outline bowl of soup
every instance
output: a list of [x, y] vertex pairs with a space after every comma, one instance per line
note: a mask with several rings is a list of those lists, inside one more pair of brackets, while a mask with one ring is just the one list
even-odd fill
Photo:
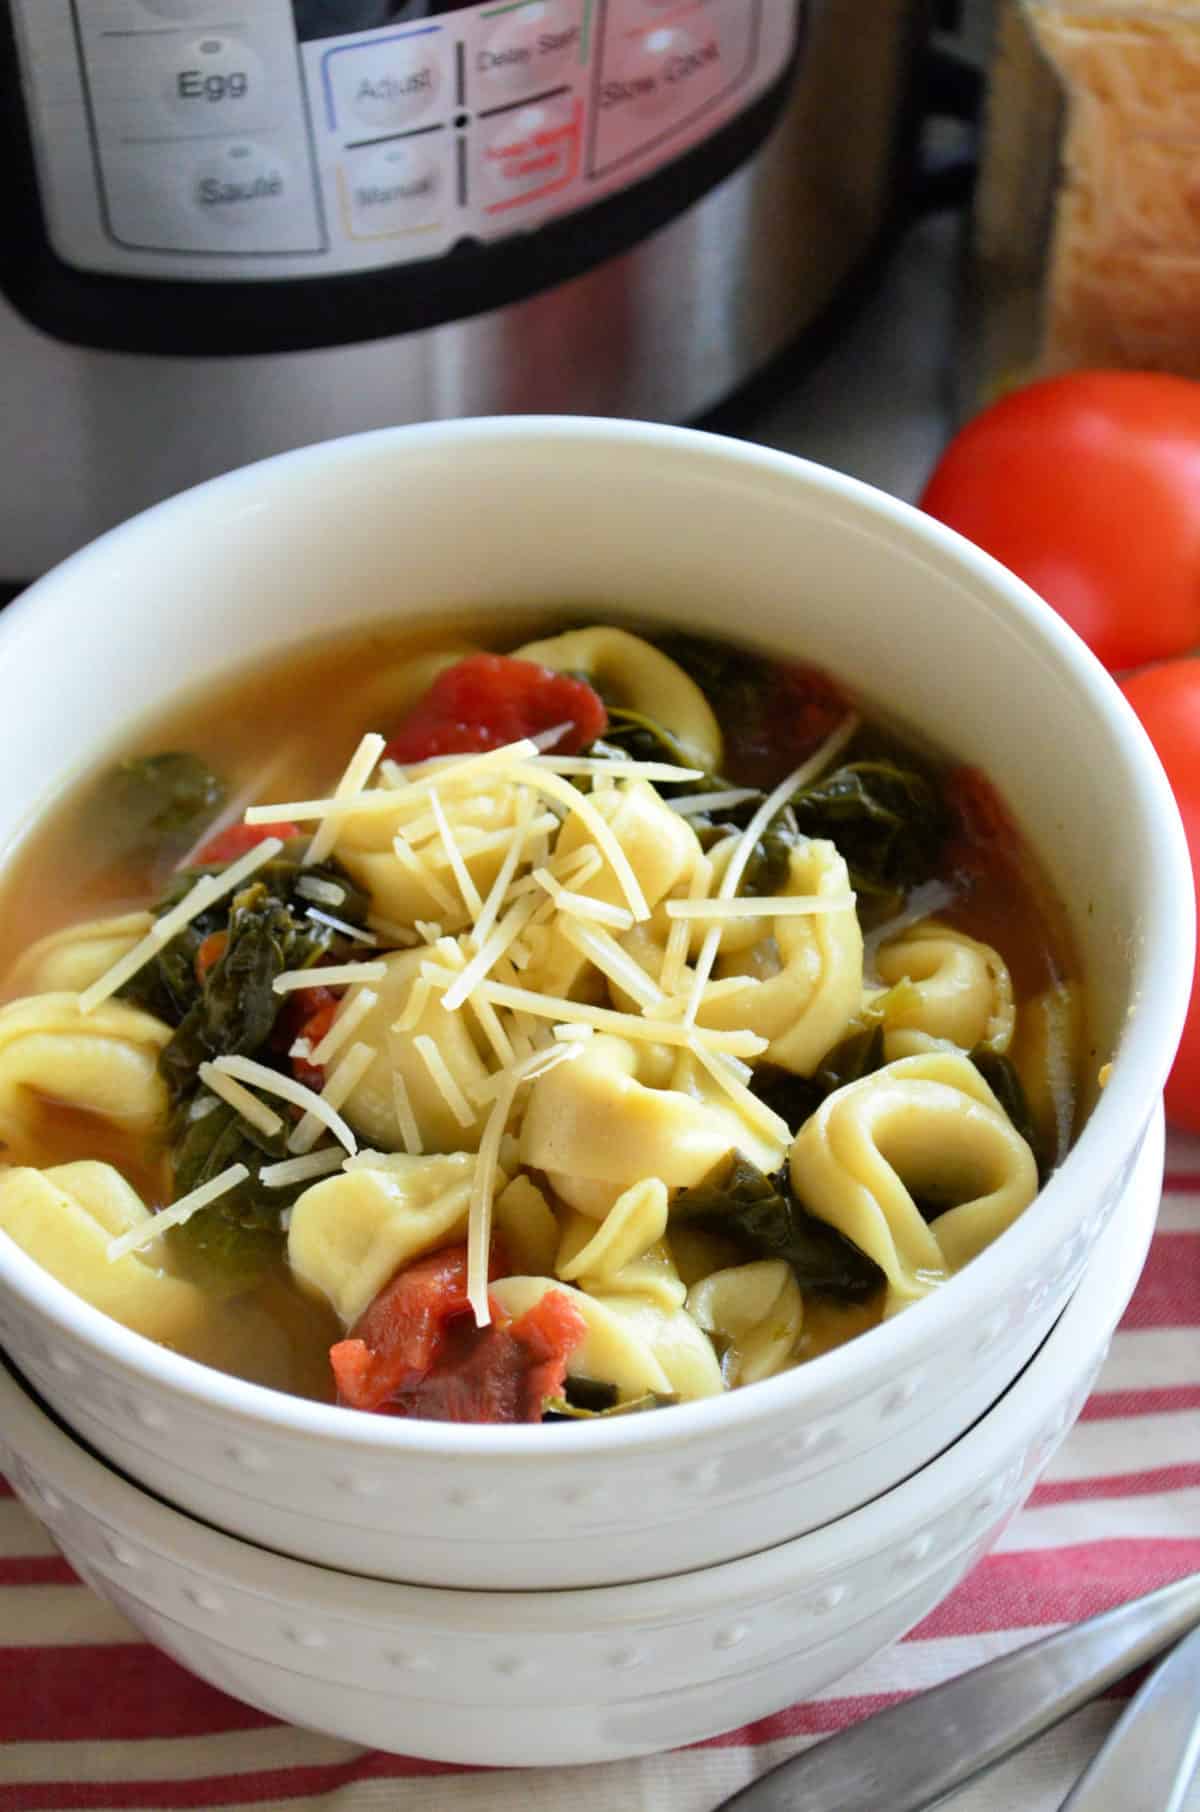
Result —
[[598, 1586], [700, 1568], [800, 1536], [886, 1490], [947, 1447], [1003, 1392], [1061, 1314], [1130, 1178], [1178, 1038], [1193, 956], [1190, 871], [1176, 811], [1151, 749], [1112, 682], [1044, 604], [992, 561], [911, 508], [817, 466], [713, 436], [630, 423], [524, 419], [405, 429], [331, 443], [231, 474], [134, 519], [46, 577], [0, 620], [0, 644], [20, 725], [0, 791], [4, 846], [0, 1026], [0, 1332], [19, 1367], [70, 1426], [133, 1478], [218, 1527], [307, 1560], [397, 1580], [483, 1589]]

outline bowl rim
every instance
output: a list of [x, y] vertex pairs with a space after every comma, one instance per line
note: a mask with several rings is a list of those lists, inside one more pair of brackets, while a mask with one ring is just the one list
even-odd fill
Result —
[[813, 1580], [871, 1554], [903, 1531], [931, 1526], [952, 1506], [993, 1480], [1002, 1465], [1011, 1465], [1013, 1445], [1036, 1439], [1030, 1413], [1040, 1396], [1055, 1401], [1064, 1376], [1079, 1376], [1078, 1353], [1099, 1356], [1094, 1332], [1114, 1328], [1130, 1297], [1152, 1241], [1159, 1204], [1166, 1131], [1161, 1107], [1155, 1111], [1122, 1203], [1098, 1241], [1094, 1261], [1042, 1346], [996, 1403], [949, 1447], [901, 1483], [830, 1523], [755, 1553], [682, 1573], [615, 1585], [526, 1590], [426, 1586], [360, 1575], [280, 1554], [214, 1526], [154, 1496], [77, 1441], [38, 1403], [0, 1357], [0, 1427], [18, 1455], [35, 1463], [69, 1504], [82, 1504], [115, 1534], [133, 1536], [191, 1572], [202, 1569], [243, 1591], [313, 1613], [319, 1611], [379, 1624], [424, 1613], [446, 1627], [503, 1634], [542, 1633], [562, 1624], [622, 1623], [634, 1618], [692, 1618], [793, 1583], [797, 1564]]
[[1111, 1176], [1125, 1160], [1159, 1099], [1184, 1020], [1195, 951], [1195, 901], [1188, 847], [1174, 797], [1149, 739], [1115, 682], [1072, 630], [1024, 582], [944, 524], [867, 483], [790, 454], [700, 430], [607, 418], [531, 416], [478, 418], [373, 430], [276, 455], [179, 493], [111, 530], [38, 580], [0, 616], [0, 660], [12, 660], [27, 639], [43, 646], [68, 633], [92, 571], [136, 557], [140, 540], [187, 526], [194, 516], [261, 504], [264, 485], [275, 496], [314, 473], [466, 447], [478, 452], [520, 441], [545, 443], [549, 457], [569, 458], [569, 449], [640, 449], [644, 455], [777, 491], [782, 502], [817, 499], [850, 529], [889, 537], [937, 572], [969, 587], [985, 607], [1008, 615], [1104, 723], [1137, 797], [1154, 887], [1147, 889], [1143, 933], [1134, 960], [1141, 981], [1108, 1080], [1076, 1142], [1026, 1213], [971, 1264], [909, 1310], [811, 1362], [734, 1393], [673, 1406], [668, 1414], [559, 1425], [549, 1443], [541, 1426], [483, 1427], [356, 1414], [237, 1379], [160, 1347], [83, 1302], [0, 1233], [0, 1268], [49, 1325], [92, 1346], [107, 1362], [190, 1399], [200, 1409], [290, 1437], [371, 1452], [494, 1460], [571, 1458], [686, 1445], [697, 1439], [746, 1436], [786, 1415], [820, 1415], [884, 1383], [1008, 1292], [1029, 1285], [1050, 1262], [1076, 1218], [1080, 1176]]

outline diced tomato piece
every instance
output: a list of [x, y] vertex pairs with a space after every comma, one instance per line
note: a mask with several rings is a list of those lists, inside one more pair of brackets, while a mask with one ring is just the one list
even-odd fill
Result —
[[299, 827], [288, 820], [275, 823], [250, 825], [241, 823], [231, 825], [211, 838], [200, 850], [193, 860], [196, 866], [232, 862], [270, 837], [277, 837], [284, 841], [299, 834]]
[[203, 939], [196, 952], [194, 967], [198, 982], [202, 983], [210, 970], [220, 961], [228, 945], [228, 933], [224, 931], [216, 931]]
[[[315, 985], [311, 988], [296, 991], [288, 996], [276, 1022], [271, 1041], [272, 1047], [277, 1053], [287, 1054], [298, 1038], [307, 1040], [311, 1048], [315, 1048], [329, 1031], [341, 1001], [343, 991]], [[324, 1084], [324, 1069], [299, 1058], [291, 1058], [294, 1077], [306, 1086], [319, 1090]]]
[[507, 656], [481, 654], [468, 657], [440, 673], [386, 746], [385, 756], [405, 764], [444, 754], [480, 752], [535, 735], [559, 724], [570, 725], [555, 744], [554, 753], [573, 754], [602, 734], [607, 725], [607, 713], [600, 697], [587, 682], [531, 662]]
[[846, 717], [850, 709], [837, 685], [822, 670], [800, 664], [775, 665], [760, 711], [742, 710], [724, 725], [725, 743], [724, 768], [737, 783], [770, 789], [819, 748]]
[[425, 1376], [432, 1365], [448, 1321], [471, 1311], [467, 1296], [467, 1252], [464, 1244], [439, 1250], [403, 1269], [379, 1292], [352, 1328], [347, 1339], [332, 1346], [330, 1354], [341, 1401], [359, 1409], [376, 1409], [397, 1390], [409, 1388]]
[[[347, 1339], [332, 1347], [330, 1356], [342, 1404], [398, 1416], [476, 1423], [539, 1422], [546, 1399], [562, 1393], [567, 1359], [586, 1334], [586, 1323], [564, 1293], [551, 1289], [519, 1319], [508, 1322], [493, 1302], [491, 1326], [476, 1328], [466, 1297], [466, 1248], [457, 1247], [438, 1252], [400, 1272], [370, 1305]], [[503, 1256], [493, 1250], [491, 1273], [504, 1266]]]
[[528, 1423], [541, 1421], [546, 1399], [561, 1395], [565, 1385], [567, 1359], [586, 1334], [586, 1323], [563, 1292], [551, 1289], [519, 1319], [507, 1322], [501, 1318], [482, 1330], [467, 1316], [451, 1322], [430, 1373], [412, 1389], [395, 1393], [382, 1408], [386, 1414], [467, 1423]]

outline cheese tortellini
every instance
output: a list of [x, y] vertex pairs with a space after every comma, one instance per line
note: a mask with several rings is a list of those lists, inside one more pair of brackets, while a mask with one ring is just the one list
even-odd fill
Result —
[[78, 994], [66, 991], [29, 996], [0, 1007], [0, 1139], [21, 1151], [29, 1142], [39, 1099], [90, 1113], [140, 1137], [165, 1131], [168, 1106], [167, 1088], [158, 1068], [159, 1055], [171, 1037], [170, 1029], [142, 1009], [111, 999], [89, 1014], [81, 1013]]
[[325, 1297], [346, 1327], [350, 1327], [386, 1282], [410, 1261], [457, 1239], [465, 1231], [476, 1159], [460, 1151], [429, 1157], [368, 1153], [356, 1159], [353, 1168], [308, 1187], [294, 1206], [287, 1238], [290, 1269], [302, 1286]]
[[[348, 1096], [343, 1110], [351, 1125], [374, 1146], [390, 1152], [406, 1149], [404, 1123], [397, 1102], [397, 1087], [403, 1088], [423, 1152], [473, 1151], [478, 1147], [483, 1117], [471, 1102], [471, 1091], [486, 1081], [489, 1073], [463, 1013], [446, 1012], [439, 995], [429, 990], [419, 1015], [411, 1026], [399, 1026], [427, 953], [416, 949], [386, 957], [386, 976], [370, 988], [379, 998], [357, 1027], [355, 1038], [375, 1051], [374, 1060]], [[428, 1039], [467, 1106], [457, 1114], [427, 1062]], [[351, 997], [347, 997], [340, 1011], [350, 1011]]]
[[979, 1071], [965, 1055], [947, 1050], [900, 1059], [832, 1093], [802, 1127], [790, 1149], [790, 1178], [798, 1199], [813, 1213], [832, 1224], [880, 1265], [887, 1276], [889, 1312], [921, 1296], [971, 1260], [1015, 1220], [1038, 1192], [1037, 1166], [1030, 1148], [1011, 1123]]
[[[778, 897], [812, 896], [830, 903], [831, 909], [800, 915], [763, 915], [752, 943], [735, 921], [733, 952], [724, 953], [725, 930], [712, 981], [706, 985], [696, 1019], [701, 1026], [724, 1030], [748, 1029], [768, 1041], [763, 1060], [803, 1075], [812, 1071], [844, 1032], [861, 1005], [863, 994], [863, 941], [844, 860], [831, 842], [811, 839], [790, 852], [786, 879]], [[625, 946], [650, 974], [658, 973], [662, 960], [662, 930], [649, 924], [626, 935]], [[690, 986], [691, 970], [684, 970], [682, 989]]]
[[[785, 1145], [748, 1121], [710, 1079], [699, 1080], [690, 1063], [678, 1066], [675, 1077], [686, 1086], [651, 1086], [639, 1077], [644, 1047], [614, 1036], [599, 1034], [590, 1039], [574, 1061], [562, 1064], [532, 1084], [521, 1135], [522, 1162], [549, 1175], [559, 1196], [586, 1213], [598, 1207], [603, 1215], [630, 1185], [655, 1177], [671, 1189], [698, 1183], [732, 1147], [741, 1148], [763, 1170], [774, 1170], [783, 1160]], [[572, 1189], [577, 1180], [608, 1185], [608, 1199]]]
[[875, 956], [878, 975], [889, 987], [906, 980], [912, 983], [908, 1001], [888, 1013], [888, 1055], [905, 1056], [920, 1048], [908, 1035], [912, 1033], [950, 1042], [965, 1051], [981, 1048], [1004, 1054], [1012, 1041], [1015, 1019], [1013, 988], [1007, 965], [992, 947], [930, 919], [884, 943]]
[[700, 1327], [720, 1340], [723, 1347], [722, 1374], [732, 1388], [773, 1376], [792, 1363], [803, 1324], [803, 1299], [793, 1271], [784, 1260], [761, 1260], [710, 1273], [690, 1290], [686, 1304]]
[[73, 925], [40, 939], [23, 953], [6, 980], [9, 987], [22, 994], [57, 992], [82, 993], [140, 941], [154, 922], [151, 914], [145, 910]]
[[158, 1241], [110, 1261], [107, 1250], [111, 1240], [149, 1222], [152, 1217], [141, 1199], [116, 1169], [106, 1163], [84, 1160], [44, 1170], [20, 1167], [0, 1173], [0, 1230], [68, 1288], [131, 1330], [167, 1344], [185, 1346], [204, 1326], [211, 1305], [202, 1289], [159, 1268]]

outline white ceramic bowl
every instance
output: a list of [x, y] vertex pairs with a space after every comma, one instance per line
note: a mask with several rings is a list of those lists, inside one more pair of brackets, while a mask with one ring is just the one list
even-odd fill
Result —
[[892, 1641], [926, 1614], [986, 1550], [1029, 1490], [1079, 1412], [1142, 1266], [1160, 1198], [1163, 1143], [1160, 1115], [1079, 1289], [1037, 1356], [997, 1405], [939, 1459], [871, 1505], [821, 1530], [745, 1559], [667, 1580], [582, 1591], [480, 1594], [376, 1582], [277, 1557], [204, 1527], [125, 1481], [64, 1434], [0, 1365], [0, 1463], [82, 1576], [173, 1657], [234, 1695], [286, 1719], [381, 1748], [459, 1762], [526, 1765], [607, 1760], [694, 1741], [763, 1716], [821, 1689]]
[[936, 522], [861, 484], [789, 457], [693, 432], [618, 422], [524, 418], [412, 428], [326, 444], [227, 476], [136, 518], [51, 573], [0, 619], [0, 657], [14, 714], [0, 785], [0, 847], [125, 724], [171, 693], [299, 638], [391, 614], [536, 605], [630, 612], [721, 634], [732, 627], [764, 648], [816, 661], [994, 777], [1031, 835], [1067, 904], [1089, 977], [1096, 1061], [1115, 1055], [1111, 1078], [1075, 1149], [1030, 1210], [992, 1248], [928, 1300], [813, 1364], [727, 1397], [593, 1426], [484, 1429], [360, 1416], [241, 1384], [146, 1343], [76, 1300], [21, 1253], [0, 1239], [0, 1337], [42, 1394], [88, 1441], [136, 1478], [214, 1524], [295, 1555], [374, 1575], [451, 1585], [508, 1588], [596, 1585], [666, 1575], [751, 1553], [829, 1521], [906, 1476], [961, 1434], [1026, 1362], [1065, 1303], [1124, 1187], [1177, 1042], [1193, 966], [1192, 883], [1179, 820], [1158, 763], [1118, 690], [1072, 634], [1024, 585]]

